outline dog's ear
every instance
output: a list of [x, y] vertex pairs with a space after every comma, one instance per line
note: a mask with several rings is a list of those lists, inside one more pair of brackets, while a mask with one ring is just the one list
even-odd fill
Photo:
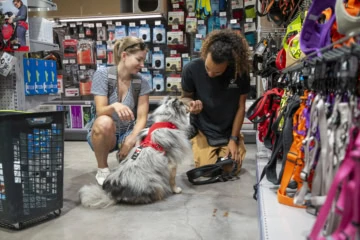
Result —
[[170, 102], [171, 98], [171, 97], [167, 95], [167, 96], [164, 97], [161, 103], [163, 104], [167, 104], [169, 100]]

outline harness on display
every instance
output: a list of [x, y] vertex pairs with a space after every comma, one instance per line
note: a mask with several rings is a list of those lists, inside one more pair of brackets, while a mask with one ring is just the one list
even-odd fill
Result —
[[158, 123], [154, 123], [150, 128], [146, 137], [141, 141], [140, 146], [137, 147], [135, 151], [131, 157], [132, 160], [136, 160], [143, 148], [150, 147], [160, 152], [165, 153], [163, 147], [156, 143], [155, 143], [151, 140], [152, 136], [152, 134], [154, 131], [162, 128], [177, 129], [176, 125], [170, 122], [156, 122]]

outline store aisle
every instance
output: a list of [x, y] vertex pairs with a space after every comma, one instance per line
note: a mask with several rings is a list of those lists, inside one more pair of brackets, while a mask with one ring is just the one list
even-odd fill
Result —
[[[64, 208], [60, 217], [20, 231], [16, 231], [0, 228], [0, 239], [13, 240], [27, 239], [32, 240], [53, 239], [112, 239], [135, 240], [201, 240], [230, 240], [234, 239], [241, 240], [254, 240], [259, 239], [259, 235], [257, 215], [257, 203], [252, 198], [253, 191], [252, 187], [256, 177], [256, 144], [247, 145], [247, 157], [240, 175], [240, 179], [230, 182], [199, 186], [193, 186], [188, 182], [185, 172], [194, 166], [188, 162], [179, 167], [177, 179], [178, 184], [183, 190], [182, 194], [172, 196], [163, 201], [148, 205], [132, 206], [120, 204], [107, 209], [95, 210], [83, 208], [79, 203], [77, 191], [85, 184], [91, 183], [95, 184], [96, 161], [86, 142], [65, 142]], [[111, 154], [109, 159], [110, 167], [116, 167], [115, 155]]]

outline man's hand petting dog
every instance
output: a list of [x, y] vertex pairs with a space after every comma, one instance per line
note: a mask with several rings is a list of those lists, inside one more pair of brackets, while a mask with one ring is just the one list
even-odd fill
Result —
[[189, 102], [188, 109], [187, 109], [190, 113], [194, 114], [198, 114], [202, 111], [203, 107], [203, 105], [201, 101], [199, 100], [194, 100], [196, 101], [191, 101]]

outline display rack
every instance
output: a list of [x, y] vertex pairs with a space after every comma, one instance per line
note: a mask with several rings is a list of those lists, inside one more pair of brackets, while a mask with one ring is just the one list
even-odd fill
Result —
[[45, 0], [28, 0], [28, 11], [56, 11], [57, 9], [57, 4], [51, 1]]
[[[278, 187], [264, 178], [259, 185], [258, 192], [258, 214], [260, 233], [261, 239], [268, 240], [279, 239], [304, 240], [310, 232], [316, 218], [312, 214], [307, 213], [305, 209], [292, 207], [280, 204], [277, 200], [277, 191]], [[257, 160], [257, 167], [256, 176], [259, 182], [261, 172], [268, 162], [268, 158], [260, 158], [258, 155]], [[281, 163], [277, 163], [277, 172], [279, 172], [281, 168]]]

